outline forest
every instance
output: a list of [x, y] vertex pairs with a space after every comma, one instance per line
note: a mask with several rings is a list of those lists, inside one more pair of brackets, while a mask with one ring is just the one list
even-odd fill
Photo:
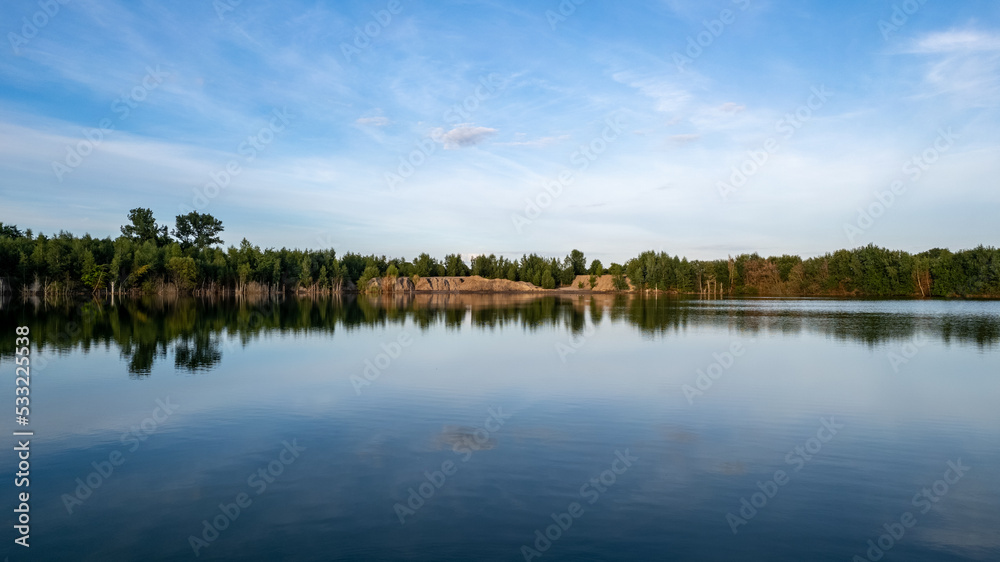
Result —
[[352, 253], [339, 254], [333, 249], [262, 249], [244, 238], [238, 246], [222, 247], [223, 224], [216, 217], [196, 211], [175, 217], [173, 229], [157, 222], [150, 209], [134, 208], [116, 238], [79, 237], [64, 231], [49, 236], [0, 222], [0, 293], [28, 295], [193, 293], [198, 294], [269, 294], [288, 293], [325, 294], [369, 288], [369, 280], [381, 277], [429, 277], [478, 275], [485, 278], [527, 282], [548, 289], [570, 286], [578, 275], [589, 275], [592, 288], [598, 276], [611, 275], [615, 289], [752, 296], [1000, 297], [1000, 249], [984, 246], [954, 252], [937, 248], [916, 254], [869, 245], [805, 259], [791, 255], [763, 257], [755, 253], [707, 261], [691, 260], [661, 252], [646, 251], [624, 263], [604, 265], [598, 259], [588, 262], [583, 252], [575, 249], [562, 259], [531, 254], [512, 259], [492, 254], [474, 256], [468, 261], [456, 252], [439, 260], [425, 253], [410, 259]]

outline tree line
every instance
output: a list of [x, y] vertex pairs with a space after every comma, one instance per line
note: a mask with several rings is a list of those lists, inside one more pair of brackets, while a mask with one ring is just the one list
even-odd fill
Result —
[[756, 253], [709, 261], [691, 260], [661, 252], [646, 251], [622, 264], [612, 263], [606, 268], [598, 259], [588, 262], [583, 252], [575, 249], [562, 259], [529, 254], [517, 259], [482, 254], [467, 260], [457, 253], [437, 259], [424, 252], [412, 260], [349, 252], [339, 257], [334, 249], [262, 249], [244, 238], [238, 246], [221, 247], [222, 222], [211, 215], [195, 212], [176, 216], [173, 229], [158, 223], [149, 208], [131, 209], [118, 237], [93, 238], [89, 234], [79, 237], [64, 231], [48, 236], [0, 223], [0, 293], [19, 292], [23, 294], [127, 293], [272, 294], [295, 292], [317, 294], [366, 289], [370, 280], [379, 277], [426, 277], [478, 275], [485, 278], [527, 282], [546, 289], [570, 286], [581, 275], [589, 276], [587, 285], [577, 282], [575, 289], [595, 287], [598, 277], [610, 274], [614, 289], [736, 295], [913, 296], [1000, 296], [1000, 250], [985, 246], [954, 252], [942, 248], [915, 254], [870, 245], [805, 259], [789, 255], [762, 257]]

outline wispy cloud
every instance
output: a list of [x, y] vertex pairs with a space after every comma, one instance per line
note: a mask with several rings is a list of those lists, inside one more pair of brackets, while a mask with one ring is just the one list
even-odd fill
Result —
[[378, 127], [383, 127], [391, 123], [388, 118], [383, 116], [375, 116], [373, 117], [366, 117], [358, 118], [356, 121], [357, 124]]
[[677, 145], [683, 145], [691, 143], [696, 141], [700, 139], [700, 135], [696, 134], [679, 134], [668, 137], [672, 144]]
[[718, 107], [718, 110], [724, 113], [728, 113], [733, 114], [742, 112], [746, 109], [745, 105], [738, 104], [734, 102], [727, 102]]
[[928, 59], [924, 76], [925, 89], [919, 93], [917, 97], [931, 97], [941, 95], [951, 96], [964, 105], [975, 107], [1000, 106], [1000, 34], [973, 29], [951, 29], [947, 31], [928, 33], [914, 40], [903, 53], [921, 55]]
[[678, 111], [684, 108], [693, 97], [690, 92], [663, 78], [653, 77], [639, 78], [628, 72], [618, 72], [612, 76], [614, 80], [636, 89], [643, 95], [656, 101], [654, 107], [656, 111], [670, 113]]
[[946, 53], [964, 53], [988, 51], [1000, 51], [1000, 35], [974, 30], [964, 29], [953, 29], [946, 31], [929, 33], [915, 40], [906, 51], [913, 53], [935, 54]]
[[442, 128], [437, 128], [433, 131], [431, 136], [438, 142], [443, 144], [445, 149], [452, 150], [467, 147], [475, 146], [484, 142], [497, 133], [497, 129], [467, 124], [459, 124], [447, 132]]
[[507, 142], [497, 143], [496, 144], [503, 146], [541, 147], [554, 145], [570, 138], [570, 135], [562, 135], [558, 136], [548, 136], [527, 140], [516, 140]]

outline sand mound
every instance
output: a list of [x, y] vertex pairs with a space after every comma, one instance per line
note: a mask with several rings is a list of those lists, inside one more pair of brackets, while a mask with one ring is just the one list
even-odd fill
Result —
[[[434, 277], [418, 278], [415, 284], [411, 278], [402, 277], [394, 279], [382, 278], [372, 279], [368, 284], [369, 289], [378, 289], [383, 293], [435, 292], [440, 293], [518, 293], [546, 291], [527, 282], [516, 282], [503, 279], [487, 279], [480, 276], [451, 276], [449, 277]], [[569, 292], [583, 291], [588, 292], [614, 292], [613, 276], [609, 275], [598, 276], [595, 288], [590, 288], [590, 275], [578, 275], [570, 286], [561, 287], [558, 291]]]
[[[595, 287], [592, 289], [590, 285], [590, 275], [577, 275], [574, 279], [571, 285], [560, 287], [559, 291], [565, 291], [569, 292], [574, 291], [599, 292], [611, 292], [615, 291], [612, 275], [604, 275], [597, 277]], [[581, 290], [580, 286], [581, 282], [583, 286]]]
[[384, 278], [372, 279], [367, 286], [372, 289], [377, 288], [382, 292], [415, 292], [510, 293], [533, 292], [544, 290], [526, 282], [516, 282], [503, 279], [486, 279], [480, 276], [454, 277], [436, 277], [418, 278], [415, 284], [411, 278], [397, 278], [393, 280]]
[[416, 284], [415, 291], [450, 292], [486, 292], [490, 293], [503, 292], [531, 292], [543, 290], [527, 282], [516, 282], [503, 279], [487, 279], [480, 276], [470, 276], [466, 277], [438, 277], [420, 278]]

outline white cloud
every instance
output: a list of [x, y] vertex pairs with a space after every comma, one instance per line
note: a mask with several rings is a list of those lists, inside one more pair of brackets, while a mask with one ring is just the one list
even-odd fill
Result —
[[634, 78], [630, 73], [618, 72], [611, 77], [616, 81], [636, 89], [642, 94], [656, 101], [655, 110], [662, 112], [675, 112], [685, 107], [692, 97], [689, 92], [659, 78]]
[[940, 53], [962, 53], [1000, 50], [1000, 36], [969, 30], [948, 30], [950, 31], [930, 33], [916, 40], [914, 45], [907, 51], [913, 53], [933, 54]]
[[739, 113], [745, 110], [747, 106], [738, 104], [734, 102], [727, 102], [719, 106], [718, 110], [724, 113], [730, 113], [734, 114]]
[[486, 127], [476, 126], [467, 123], [457, 125], [446, 133], [443, 128], [438, 128], [433, 131], [431, 135], [434, 140], [443, 144], [445, 149], [451, 150], [478, 145], [497, 133], [496, 129]]
[[389, 119], [383, 116], [375, 116], [371, 117], [364, 117], [356, 119], [356, 123], [360, 125], [366, 125], [378, 127], [382, 127], [387, 125], [390, 123]]
[[1000, 35], [984, 33], [976, 30], [954, 30], [930, 33], [919, 38], [903, 53], [924, 55], [930, 59], [924, 77], [926, 89], [921, 97], [947, 94], [966, 106], [975, 107], [990, 107], [1000, 103]]
[[536, 147], [549, 146], [560, 142], [569, 139], [570, 135], [562, 135], [558, 136], [549, 136], [528, 140], [519, 140], [497, 144], [508, 146], [519, 146]]
[[696, 134], [679, 134], [677, 135], [673, 135], [669, 137], [671, 142], [676, 145], [683, 145], [691, 143], [696, 141], [700, 139], [700, 135]]

